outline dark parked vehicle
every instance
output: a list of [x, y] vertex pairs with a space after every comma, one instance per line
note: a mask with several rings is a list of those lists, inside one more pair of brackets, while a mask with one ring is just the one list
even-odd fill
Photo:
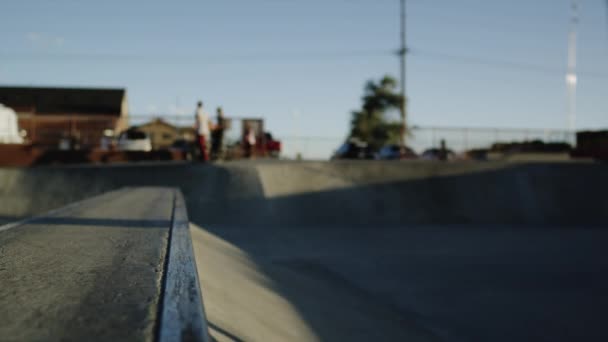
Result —
[[376, 159], [383, 160], [394, 160], [415, 159], [419, 156], [410, 148], [405, 146], [402, 151], [401, 146], [394, 144], [388, 145], [381, 148], [376, 155]]
[[[433, 160], [452, 160], [456, 158], [456, 156], [455, 152], [449, 149], [447, 149], [443, 152], [440, 148], [433, 148], [425, 150], [421, 156], [422, 159]], [[442, 156], [443, 153], [445, 153], [445, 157], [444, 155], [442, 159]]]
[[278, 158], [280, 154], [282, 146], [281, 142], [277, 140], [274, 139], [271, 133], [267, 132], [265, 132], [265, 146], [264, 144], [265, 150], [265, 154], [266, 154], [273, 158]]
[[600, 160], [608, 161], [608, 130], [604, 130], [602, 131], [587, 131], [577, 132], [576, 137], [577, 142], [576, 147], [572, 152], [572, 156], [576, 157], [593, 158]]
[[197, 159], [200, 153], [197, 145], [193, 142], [183, 139], [176, 139], [173, 143], [169, 149], [171, 151], [178, 152], [182, 153], [182, 158], [185, 160], [193, 160]]
[[357, 139], [351, 139], [339, 147], [331, 158], [332, 160], [349, 159], [374, 159], [374, 154], [368, 144]]

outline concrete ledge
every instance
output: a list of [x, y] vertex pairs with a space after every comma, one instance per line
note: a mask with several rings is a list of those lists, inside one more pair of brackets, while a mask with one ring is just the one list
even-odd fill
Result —
[[180, 191], [175, 190], [175, 194], [171, 227], [163, 288], [163, 296], [158, 337], [160, 342], [181, 341], [208, 341], [208, 331], [194, 256], [185, 202]]
[[5, 340], [126, 341], [181, 340], [208, 341], [207, 329], [188, 227], [188, 220], [181, 193], [174, 188], [127, 188], [114, 191], [30, 219], [0, 227], [0, 336]]

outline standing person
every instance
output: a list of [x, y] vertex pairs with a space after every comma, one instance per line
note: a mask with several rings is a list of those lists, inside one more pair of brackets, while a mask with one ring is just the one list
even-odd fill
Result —
[[448, 157], [448, 152], [446, 144], [446, 141], [443, 139], [441, 139], [440, 144], [440, 148], [438, 154], [438, 159], [441, 161], [447, 161], [449, 156]]
[[210, 132], [210, 122], [208, 114], [204, 110], [202, 101], [198, 101], [195, 117], [196, 124], [197, 140], [198, 146], [200, 150], [200, 162], [208, 162], [209, 158], [206, 141], [209, 136]]
[[254, 149], [256, 144], [256, 140], [255, 131], [251, 126], [251, 124], [248, 124], [245, 131], [244, 141], [245, 151], [245, 157], [247, 158], [251, 158], [253, 157]]
[[223, 110], [221, 107], [218, 107], [217, 112], [217, 122], [211, 134], [211, 156], [212, 160], [216, 160], [220, 158], [222, 148], [224, 132], [225, 128], [226, 128]]

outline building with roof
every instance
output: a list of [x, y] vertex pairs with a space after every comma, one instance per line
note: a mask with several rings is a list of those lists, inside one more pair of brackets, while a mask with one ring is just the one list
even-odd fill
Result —
[[128, 126], [128, 105], [126, 89], [92, 88], [9, 87], [0, 87], [0, 103], [14, 110], [17, 114], [20, 129], [25, 131], [27, 140], [36, 145], [56, 147], [62, 139], [68, 138], [76, 140], [79, 146], [86, 147], [94, 147], [98, 145], [105, 132], [111, 131], [117, 133], [125, 130]]
[[171, 124], [160, 118], [156, 118], [149, 122], [137, 126], [137, 129], [146, 133], [151, 140], [153, 149], [169, 148], [175, 141], [179, 140], [194, 141], [196, 132], [193, 127], [179, 127]]

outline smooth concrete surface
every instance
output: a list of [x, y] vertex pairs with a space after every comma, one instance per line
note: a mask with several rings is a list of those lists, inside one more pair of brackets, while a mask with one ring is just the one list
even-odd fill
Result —
[[538, 341], [608, 340], [602, 319], [608, 303], [607, 259], [608, 191], [608, 164], [568, 162], [559, 163], [305, 162], [257, 162], [206, 165], [147, 165], [116, 167], [79, 167], [0, 170], [0, 217], [21, 217], [47, 210], [98, 193], [126, 186], [150, 185], [180, 187], [186, 198], [200, 279], [211, 331], [218, 340], [269, 341], [302, 340], [355, 340]]
[[171, 220], [174, 190], [149, 188], [114, 192], [48, 216], [44, 216], [18, 226], [0, 231], [0, 341], [154, 341], [165, 253]]
[[220, 341], [480, 341], [607, 341], [608, 335], [605, 320], [608, 303], [608, 230], [600, 228], [566, 228], [487, 226], [470, 227], [449, 225], [417, 227], [362, 226], [302, 227], [298, 229], [242, 225], [228, 226], [211, 225], [204, 228], [193, 224], [191, 228], [211, 333]]
[[[298, 256], [291, 253], [302, 254], [302, 245], [286, 254], [282, 248], [289, 247], [294, 242], [280, 241], [288, 244], [281, 246], [273, 245], [282, 237], [275, 235], [266, 239], [253, 239], [245, 246], [232, 243], [192, 223], [191, 231], [211, 335], [218, 341], [434, 341], [438, 340], [433, 334], [417, 324], [415, 320], [399, 312], [393, 304], [381, 301], [365, 290], [358, 288], [346, 279], [310, 258], [310, 251]], [[263, 257], [247, 254], [248, 248], [254, 246], [267, 250], [268, 254]], [[320, 243], [311, 234], [302, 232], [297, 238], [307, 242]], [[241, 231], [243, 237], [250, 236], [251, 232]], [[274, 233], [266, 230], [256, 230], [260, 233]], [[345, 249], [341, 253], [351, 253], [355, 251]], [[243, 227], [244, 231], [253, 227]]]

